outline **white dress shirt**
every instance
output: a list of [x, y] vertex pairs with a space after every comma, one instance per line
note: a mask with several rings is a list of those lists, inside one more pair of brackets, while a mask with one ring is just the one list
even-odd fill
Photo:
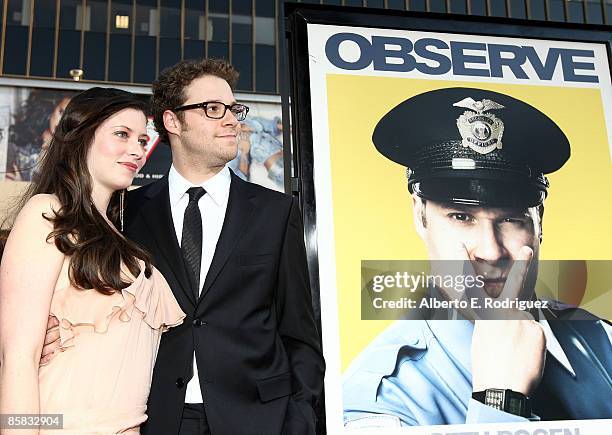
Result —
[[[212, 261], [224, 220], [228, 203], [231, 180], [231, 176], [227, 165], [217, 174], [200, 185], [207, 192], [199, 199], [198, 204], [202, 219], [202, 251], [200, 277], [198, 286], [200, 293]], [[169, 194], [171, 211], [174, 227], [179, 245], [181, 244], [184, 214], [189, 201], [187, 190], [192, 187], [197, 187], [183, 177], [172, 164], [168, 176]], [[185, 403], [203, 403], [198, 376], [198, 372], [194, 352], [193, 361], [193, 378], [187, 383]]]

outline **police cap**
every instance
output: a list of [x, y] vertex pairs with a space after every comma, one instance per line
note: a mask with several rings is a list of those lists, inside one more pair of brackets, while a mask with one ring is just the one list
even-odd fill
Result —
[[569, 141], [557, 124], [541, 111], [522, 101], [501, 93], [473, 88], [447, 88], [423, 93], [406, 100], [387, 113], [376, 125], [372, 139], [377, 150], [391, 160], [408, 167], [408, 187], [410, 192], [426, 199], [472, 205], [501, 206], [535, 206], [544, 202], [549, 184], [545, 175], [560, 169], [570, 156]]

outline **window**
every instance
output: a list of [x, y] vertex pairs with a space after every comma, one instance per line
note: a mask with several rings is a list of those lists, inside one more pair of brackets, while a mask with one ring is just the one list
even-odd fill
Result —
[[529, 0], [529, 18], [536, 20], [546, 20], [546, 11], [545, 7], [544, 0]]
[[602, 9], [602, 5], [599, 0], [585, 0], [586, 16], [586, 22], [590, 24], [603, 24]]
[[526, 18], [526, 9], [525, 0], [510, 0], [510, 5], [509, 16], [513, 18], [519, 18], [523, 19]]
[[429, 0], [429, 7], [428, 11], [442, 13], [447, 12], [446, 7], [446, 1], [444, 0]]
[[490, 9], [489, 12], [490, 16], [501, 17], [505, 17], [507, 16], [505, 0], [489, 0], [489, 5]]
[[156, 76], [157, 60], [157, 38], [159, 24], [158, 19], [157, 0], [136, 0], [134, 31], [134, 61], [133, 80], [137, 83], [152, 83]]
[[425, 0], [409, 0], [409, 9], [412, 11], [426, 11], [426, 4]]
[[256, 62], [255, 69], [255, 90], [258, 92], [275, 93], [277, 80], [276, 73], [276, 44], [275, 40], [276, 36], [277, 26], [275, 18], [276, 13], [274, 0], [257, 0], [255, 12], [255, 58]]
[[82, 1], [78, 0], [61, 0], [60, 4], [59, 17], [58, 51], [57, 58], [56, 76], [60, 78], [70, 78], [69, 70], [76, 69], [81, 67], [80, 53], [81, 39], [81, 34], [83, 15]]
[[564, 0], [548, 0], [549, 9], [549, 13], [548, 20], [553, 21], [565, 21]]
[[467, 7], [466, 0], [451, 0], [450, 3], [450, 11], [448, 12], [462, 14], [467, 14]]
[[252, 5], [250, 1], [244, 1], [240, 2], [234, 1], [232, 5], [231, 26], [232, 24], [232, 63], [240, 72], [239, 80], [237, 85], [237, 89], [242, 90], [253, 90], [252, 77], [253, 61], [252, 50], [253, 32]]
[[34, 5], [34, 14], [32, 34], [30, 65], [30, 75], [37, 76], [49, 77], [53, 76], [53, 67], [55, 47], [55, 31], [56, 9], [56, 3], [45, 0], [37, 0]]
[[194, 59], [203, 58], [205, 54], [206, 24], [205, 15], [206, 5], [204, 0], [185, 0], [184, 5], [184, 59]]
[[30, 21], [31, 5], [31, 0], [7, 0], [6, 34], [5, 37], [3, 73], [8, 74], [26, 75], [26, 69], [28, 46], [28, 29]]
[[109, 49], [108, 79], [111, 81], [124, 82], [131, 82], [131, 69], [132, 41], [131, 36], [133, 24], [132, 9], [132, 0], [113, 0], [111, 3]]
[[392, 9], [405, 10], [405, 0], [387, 0], [387, 8]]
[[574, 23], [584, 23], [584, 17], [583, 4], [582, 0], [567, 0], [567, 21]]
[[229, 20], [228, 16], [229, 12], [229, 2], [222, 0], [209, 0], [209, 6], [207, 28], [208, 52], [208, 57], [215, 58], [229, 58], [228, 44], [229, 38]]
[[108, 0], [86, 0], [86, 3], [83, 20], [84, 37], [83, 60], [84, 79], [91, 80], [105, 80], [105, 63], [108, 4]]
[[384, 1], [382, 0], [367, 0], [367, 5], [368, 7], [377, 8], [384, 8]]
[[159, 55], [159, 69], [160, 71], [178, 62], [181, 58], [180, 29], [180, 0], [160, 0], [160, 32]]

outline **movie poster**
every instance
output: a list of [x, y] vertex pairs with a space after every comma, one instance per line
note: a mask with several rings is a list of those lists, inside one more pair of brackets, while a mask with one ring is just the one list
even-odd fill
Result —
[[[372, 315], [372, 280], [379, 271], [401, 270], [403, 262], [427, 262], [428, 252], [417, 230], [412, 197], [407, 188], [407, 168], [379, 153], [372, 140], [377, 123], [389, 112], [410, 98], [434, 90], [459, 87], [494, 91], [525, 102], [548, 116], [568, 137], [572, 154], [562, 168], [546, 176], [550, 184], [546, 198], [539, 255], [538, 297], [576, 306], [604, 320], [612, 318], [612, 298], [609, 262], [612, 258], [612, 200], [612, 92], [609, 55], [605, 43], [461, 33], [455, 25], [453, 33], [318, 24], [307, 22], [310, 110], [312, 118], [313, 178], [316, 203], [316, 236], [321, 294], [323, 345], [327, 364], [326, 385], [327, 433], [454, 433], [521, 433], [558, 433], [603, 434], [611, 421], [591, 420], [587, 411], [566, 422], [511, 420], [489, 420], [465, 415], [469, 397], [448, 398], [452, 395], [471, 395], [469, 349], [465, 348], [460, 323], [446, 323], [451, 338], [446, 351], [456, 351], [453, 367], [446, 367], [447, 360], [424, 368], [427, 352], [435, 352], [436, 330], [416, 337], [396, 326], [396, 336], [380, 341], [381, 334], [403, 321], [403, 315]], [[589, 402], [612, 401], [609, 329], [602, 328], [604, 352], [608, 357], [607, 367], [600, 367], [604, 380]], [[559, 363], [574, 375], [572, 382], [583, 377], [569, 350], [545, 361], [550, 366]], [[440, 384], [451, 369], [466, 377], [459, 384]], [[436, 122], [435, 114], [431, 120], [405, 119], [405, 123], [416, 130]], [[426, 421], [471, 423], [467, 426], [423, 426]], [[503, 121], [504, 111], [490, 109]], [[384, 299], [383, 286], [374, 291]], [[440, 106], [440, 113], [454, 109]], [[445, 390], [444, 394], [432, 393], [433, 389]], [[370, 361], [364, 368], [360, 358]], [[455, 138], [462, 140], [459, 128]]]
[[49, 142], [66, 106], [76, 91], [70, 90], [42, 89], [6, 86], [1, 86], [0, 91], [0, 157], [1, 179], [13, 181], [31, 181], [39, 156], [48, 146]]

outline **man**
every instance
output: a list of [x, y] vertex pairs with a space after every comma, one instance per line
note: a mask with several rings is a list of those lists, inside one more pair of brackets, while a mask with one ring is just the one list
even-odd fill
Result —
[[[162, 141], [169, 143], [172, 151], [172, 165], [168, 174], [158, 181], [128, 193], [126, 200], [124, 234], [148, 250], [154, 257], [155, 265], [165, 277], [186, 316], [183, 324], [163, 334], [154, 370], [147, 410], [148, 420], [141, 429], [144, 434], [251, 435], [314, 435], [316, 423], [313, 407], [322, 390], [324, 364], [313, 314], [300, 210], [295, 198], [244, 181], [232, 173], [226, 164], [236, 157], [241, 121], [245, 119], [249, 108], [236, 102], [232, 90], [238, 78], [238, 72], [224, 60], [181, 61], [162, 73], [153, 85], [152, 105], [155, 125]], [[57, 332], [51, 328], [46, 336], [43, 361], [49, 360], [57, 348]], [[56, 326], [58, 321], [51, 319], [48, 327]]]
[[[380, 335], [351, 365], [344, 376], [344, 421], [347, 428], [523, 421], [530, 420], [612, 418], [612, 349], [608, 324], [582, 310], [556, 305], [532, 311], [540, 322], [521, 310], [499, 311], [499, 315], [513, 314], [524, 320], [473, 320], [494, 313], [468, 309], [453, 313], [459, 320], [426, 320], [398, 321]], [[427, 247], [433, 271], [452, 260], [462, 272], [467, 264], [472, 273], [483, 278], [482, 287], [469, 289], [479, 299], [533, 301], [542, 231], [543, 204], [549, 184], [544, 174], [558, 170], [570, 157], [569, 141], [555, 123], [543, 113], [522, 101], [499, 93], [469, 88], [450, 88], [423, 93], [401, 103], [382, 118], [374, 130], [373, 141], [378, 151], [388, 158], [408, 167], [408, 188], [413, 197], [415, 229]], [[463, 296], [451, 288], [436, 288], [433, 293], [450, 302]]]
[[300, 212], [296, 199], [243, 181], [225, 166], [236, 156], [241, 122], [249, 109], [236, 103], [232, 90], [239, 76], [232, 66], [221, 60], [181, 61], [162, 73], [153, 85], [152, 103], [155, 126], [162, 140], [168, 142], [172, 150], [172, 166], [168, 175], [159, 181], [132, 192], [127, 197], [125, 234], [149, 250], [155, 257], [156, 265], [167, 280], [187, 317], [182, 325], [163, 335], [154, 372], [144, 434], [315, 434], [314, 404], [322, 389], [324, 365], [313, 315]]

